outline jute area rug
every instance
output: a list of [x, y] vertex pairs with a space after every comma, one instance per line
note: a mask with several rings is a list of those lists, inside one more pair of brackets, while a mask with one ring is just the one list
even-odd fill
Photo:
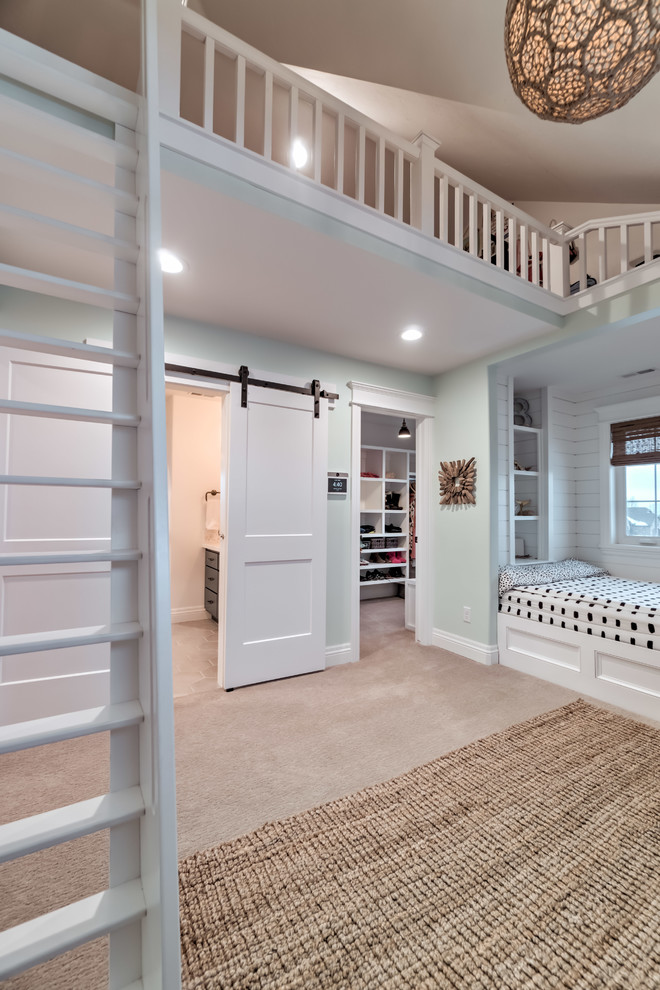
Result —
[[183, 860], [180, 865], [183, 983], [185, 990], [295, 990], [355, 990], [460, 988], [464, 990], [556, 990], [654, 990], [660, 986], [660, 732], [578, 701], [463, 748], [387, 782], [282, 821], [267, 824], [248, 835]]

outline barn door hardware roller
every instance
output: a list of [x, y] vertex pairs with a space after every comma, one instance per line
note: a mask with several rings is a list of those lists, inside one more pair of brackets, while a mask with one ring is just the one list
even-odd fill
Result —
[[338, 399], [338, 394], [321, 389], [319, 380], [314, 379], [309, 387], [295, 386], [284, 383], [267, 380], [263, 380], [249, 377], [249, 370], [247, 366], [241, 366], [237, 375], [165, 363], [165, 372], [183, 374], [240, 383], [241, 387], [241, 406], [246, 409], [248, 398], [248, 386], [254, 386], [313, 396], [314, 400], [314, 417], [319, 419], [321, 399]]

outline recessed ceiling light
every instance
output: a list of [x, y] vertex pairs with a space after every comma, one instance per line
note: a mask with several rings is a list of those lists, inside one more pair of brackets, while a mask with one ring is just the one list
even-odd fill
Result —
[[170, 251], [166, 249], [159, 249], [158, 255], [162, 271], [166, 273], [180, 273], [184, 267], [183, 262], [175, 255]]
[[302, 140], [297, 137], [293, 142], [291, 150], [291, 157], [294, 167], [301, 170], [307, 163], [309, 156], [307, 148]]
[[419, 327], [415, 326], [410, 326], [401, 333], [401, 338], [406, 341], [414, 341], [419, 339], [423, 336], [423, 332]]

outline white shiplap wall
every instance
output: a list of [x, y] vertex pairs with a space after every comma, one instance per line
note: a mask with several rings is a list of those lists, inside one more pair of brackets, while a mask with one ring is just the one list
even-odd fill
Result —
[[652, 380], [645, 377], [643, 386], [634, 380], [624, 380], [614, 389], [610, 388], [588, 393], [574, 403], [576, 427], [576, 556], [599, 564], [615, 575], [639, 580], [656, 581], [660, 578], [660, 552], [630, 549], [609, 552], [601, 547], [601, 512], [604, 508], [601, 493], [598, 407], [641, 399], [657, 397], [660, 413], [660, 376], [654, 375]]
[[576, 555], [577, 535], [576, 527], [577, 509], [576, 502], [578, 457], [576, 448], [577, 434], [576, 403], [568, 397], [562, 395], [553, 389], [548, 389], [548, 422], [546, 426], [548, 485], [549, 539], [548, 555], [550, 559], [559, 560]]

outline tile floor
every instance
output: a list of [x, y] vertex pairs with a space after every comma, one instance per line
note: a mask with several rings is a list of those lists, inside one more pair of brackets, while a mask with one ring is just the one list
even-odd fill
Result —
[[172, 624], [173, 680], [175, 697], [213, 690], [218, 690], [217, 673], [218, 628], [216, 623], [211, 618]]

